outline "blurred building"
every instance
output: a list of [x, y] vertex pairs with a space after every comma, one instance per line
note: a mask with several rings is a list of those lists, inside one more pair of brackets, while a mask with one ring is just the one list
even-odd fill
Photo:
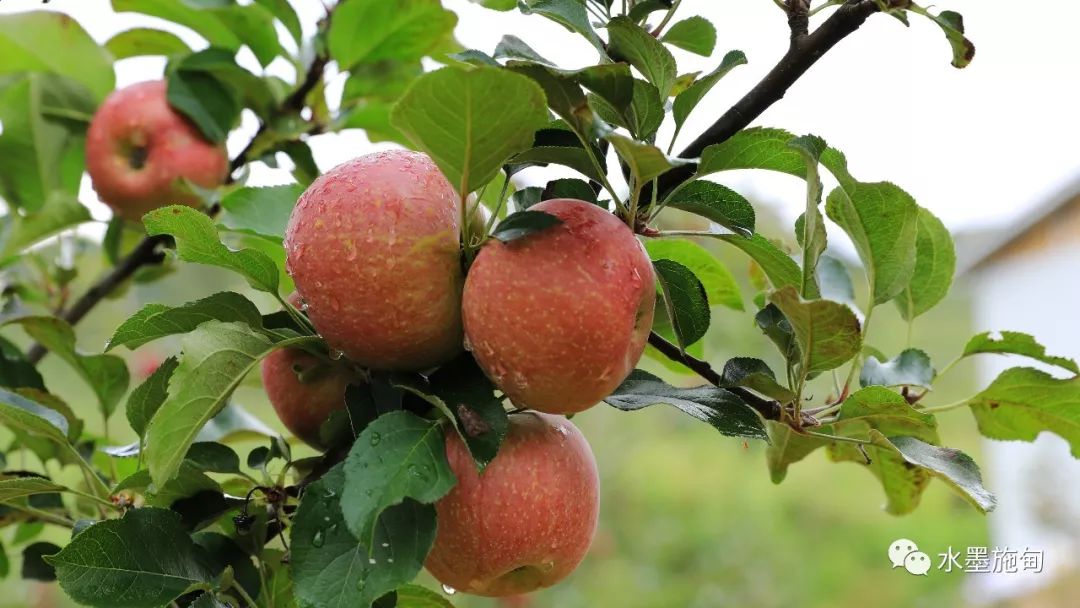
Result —
[[[973, 325], [981, 330], [1014, 330], [1032, 334], [1054, 355], [1080, 359], [1080, 281], [1076, 280], [1080, 257], [1080, 180], [1074, 182], [1026, 216], [1026, 221], [994, 232], [957, 240], [960, 270], [972, 289]], [[1055, 434], [1043, 433], [1034, 443], [987, 441], [983, 465], [987, 486], [998, 495], [998, 507], [989, 517], [991, 545], [1008, 549], [1044, 551], [1044, 573], [978, 574], [969, 576], [967, 589], [973, 602], [984, 604], [1006, 602], [1060, 584], [1063, 574], [1080, 569], [1080, 461], [1071, 456], [1068, 444]], [[1006, 368], [1021, 364], [1014, 358], [986, 356], [978, 358], [978, 379], [984, 387]], [[1046, 368], [1048, 372], [1061, 376], [1061, 370]]]

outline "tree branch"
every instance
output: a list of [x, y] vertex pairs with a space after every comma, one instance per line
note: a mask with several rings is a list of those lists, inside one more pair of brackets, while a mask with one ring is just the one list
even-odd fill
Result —
[[[706, 147], [724, 142], [736, 133], [747, 126], [767, 109], [782, 98], [791, 86], [830, 49], [861, 26], [869, 16], [879, 10], [875, 0], [848, 0], [812, 33], [805, 33], [808, 24], [793, 10], [789, 10], [789, 21], [792, 31], [792, 39], [789, 49], [772, 70], [752, 89], [684, 150], [679, 156], [683, 158], [699, 158]], [[659, 190], [662, 195], [692, 176], [698, 167], [692, 164], [678, 167], [659, 177]], [[788, 7], [803, 4], [803, 0], [789, 0]]]
[[[651, 332], [649, 338], [649, 343], [666, 357], [687, 367], [713, 385], [720, 387], [722, 378], [711, 366], [708, 362], [703, 361], [681, 351], [678, 346], [668, 341], [657, 333]], [[741, 387], [721, 387], [736, 395], [763, 417], [770, 420], [780, 420], [783, 408], [779, 402], [762, 398], [754, 393]]]
[[[168, 235], [146, 237], [105, 275], [99, 279], [68, 309], [57, 315], [71, 325], [75, 325], [114, 290], [130, 278], [142, 267], [160, 264], [164, 259], [164, 255], [158, 248], [169, 241]], [[301, 84], [285, 99], [277, 111], [279, 115], [304, 109], [308, 94], [321, 82], [329, 58], [321, 54], [314, 59]], [[269, 121], [261, 123], [255, 135], [246, 146], [231, 162], [227, 183], [233, 183], [232, 174], [248, 163], [256, 142], [269, 128]], [[34, 344], [28, 351], [27, 360], [35, 365], [47, 354], [47, 349], [40, 344]], [[214, 216], [220, 208], [217, 204], [208, 210], [209, 215]]]

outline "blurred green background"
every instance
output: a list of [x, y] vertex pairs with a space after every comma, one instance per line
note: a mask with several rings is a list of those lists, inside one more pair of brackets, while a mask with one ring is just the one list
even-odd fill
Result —
[[[989, 546], [986, 520], [939, 482], [932, 483], [916, 513], [899, 519], [882, 511], [883, 493], [877, 481], [859, 465], [829, 463], [822, 451], [793, 466], [783, 485], [772, 485], [765, 467], [763, 443], [730, 439], [672, 409], [658, 407], [626, 414], [601, 405], [574, 418], [592, 444], [601, 472], [602, 506], [599, 529], [592, 550], [580, 568], [563, 584], [528, 597], [498, 602], [454, 595], [454, 603], [463, 608], [499, 606], [575, 607], [860, 606], [871, 603], [884, 608], [963, 606], [963, 573], [948, 574], [934, 569], [923, 578], [890, 568], [885, 549], [895, 538], [910, 538], [934, 558], [948, 547]], [[178, 304], [226, 289], [244, 291], [267, 310], [273, 309], [266, 297], [249, 292], [229, 274], [193, 265], [179, 265], [170, 280], [134, 286], [95, 310], [79, 328], [80, 347], [99, 353], [115, 326], [147, 302]], [[944, 303], [917, 322], [910, 340], [926, 349], [938, 367], [954, 357], [972, 332], [968, 296], [961, 283]], [[719, 367], [732, 355], [763, 357], [780, 370], [769, 344], [753, 324], [752, 314], [715, 308], [713, 327], [706, 339], [705, 357]], [[34, 540], [18, 539], [29, 531], [16, 528], [0, 529], [0, 537], [13, 558], [7, 578], [0, 582], [0, 608], [70, 606], [54, 586], [20, 581], [18, 553], [26, 542], [63, 539], [61, 531], [48, 529]], [[47, 357], [43, 366], [47, 385], [87, 417], [90, 433], [102, 431], [88, 389], [58, 361]], [[876, 313], [869, 342], [890, 356], [907, 346], [908, 328], [889, 306]], [[981, 445], [969, 415], [961, 409], [941, 417], [943, 440], [979, 459]], [[975, 392], [971, 363], [963, 363], [944, 379], [928, 403], [949, 403]], [[177, 340], [162, 340], [129, 354], [134, 383], [178, 347]], [[234, 399], [275, 429], [281, 429], [253, 374]], [[731, 248], [707, 242], [743, 283], [746, 309], [753, 310], [747, 259]], [[77, 293], [102, 269], [96, 252], [83, 256], [75, 289]], [[1064, 588], [1016, 605], [1057, 606], [1077, 590]], [[648, 358], [642, 364], [675, 384], [696, 384], [694, 377], [677, 374]], [[120, 444], [134, 439], [120, 411], [113, 417], [111, 443]], [[809, 391], [819, 404], [833, 388], [829, 377]], [[34, 466], [12, 454], [8, 467]], [[236, 444], [242, 457], [255, 444]], [[7, 335], [25, 343], [25, 337], [7, 329]], [[297, 454], [309, 454], [308, 448], [297, 446]], [[438, 588], [425, 574], [421, 581]]]

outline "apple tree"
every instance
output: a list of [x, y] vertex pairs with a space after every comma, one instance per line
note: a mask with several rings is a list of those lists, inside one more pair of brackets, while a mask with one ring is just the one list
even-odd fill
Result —
[[[955, 250], [944, 224], [897, 185], [852, 176], [844, 155], [820, 136], [751, 125], [825, 54], [869, 19], [927, 19], [941, 28], [958, 69], [975, 56], [959, 14], [902, 0], [774, 0], [790, 27], [790, 48], [750, 91], [675, 155], [689, 115], [714, 111], [702, 101], [748, 58], [738, 50], [719, 51], [715, 27], [681, 0], [482, 0], [485, 7], [554, 21], [595, 50], [586, 67], [562, 68], [532, 49], [526, 32], [506, 35], [494, 49], [464, 49], [452, 36], [458, 17], [435, 0], [329, 2], [313, 36], [306, 34], [290, 0], [202, 1], [111, 0], [114, 9], [168, 20], [204, 39], [197, 50], [171, 32], [142, 26], [99, 42], [63, 13], [36, 10], [0, 16], [0, 294], [0, 415], [6, 430], [0, 453], [0, 524], [71, 529], [66, 545], [38, 542], [22, 548], [23, 576], [54, 581], [79, 604], [106, 607], [196, 606], [451, 606], [454, 590], [498, 597], [558, 584], [584, 557], [596, 526], [599, 491], [594, 454], [570, 417], [594, 406], [629, 412], [664, 404], [716, 428], [719, 441], [762, 441], [773, 481], [808, 456], [857, 463], [882, 482], [889, 513], [908, 514], [935, 477], [984, 513], [995, 506], [975, 463], [938, 433], [937, 414], [968, 409], [987, 438], [1030, 441], [1044, 430], [1064, 436], [1080, 457], [1080, 370], [1074, 361], [1048, 354], [1033, 336], [1010, 332], [975, 335], [956, 356], [1015, 355], [1061, 369], [1061, 375], [1016, 366], [961, 403], [936, 404], [931, 388], [955, 363], [934, 362], [915, 345], [896, 354], [874, 348], [874, 309], [893, 305], [910, 324], [944, 298], [954, 277]], [[200, 294], [181, 306], [150, 303], [116, 327], [104, 349], [79, 348], [76, 329], [87, 314], [134, 283], [168, 285], [183, 265], [213, 266], [242, 278], [247, 289]], [[726, 170], [780, 171], [806, 181], [806, 210], [787, 234], [761, 234], [748, 198], [723, 184]], [[743, 315], [778, 352], [779, 367], [749, 356], [710, 362], [699, 354], [713, 314]], [[235, 438], [266, 428], [230, 398], [248, 375], [261, 384], [291, 437], [267, 436], [241, 456]], [[314, 163], [311, 141], [349, 128], [404, 148], [364, 155], [333, 169]], [[116, 89], [114, 62], [138, 56], [166, 56], [166, 68], [156, 81]], [[754, 292], [748, 312], [731, 271], [699, 243], [706, 239], [745, 253]], [[170, 336], [180, 348], [135, 381], [122, 354]], [[79, 237], [93, 220], [78, 191], [84, 173], [113, 213], [101, 240]], [[862, 263], [857, 277], [828, 254], [827, 221], [849, 236]], [[247, 183], [252, 165], [291, 166], [292, 184], [260, 188]], [[519, 189], [515, 174], [534, 166], [560, 166], [577, 176]], [[258, 120], [254, 136], [231, 158], [223, 145], [245, 114]], [[715, 59], [708, 73], [680, 73], [672, 47]], [[676, 386], [638, 367], [644, 354], [684, 377]], [[85, 385], [77, 401], [56, 395], [57, 383], [75, 377]], [[440, 594], [411, 582], [425, 566], [445, 587]], [[673, 228], [675, 212], [700, 217], [707, 230]], [[289, 80], [264, 69], [281, 59], [296, 72]], [[47, 356], [68, 368], [64, 375], [38, 365]], [[104, 260], [104, 268], [86, 277], [83, 260]], [[345, 79], [341, 94], [328, 95], [334, 74]], [[838, 184], [825, 193], [824, 173]]]

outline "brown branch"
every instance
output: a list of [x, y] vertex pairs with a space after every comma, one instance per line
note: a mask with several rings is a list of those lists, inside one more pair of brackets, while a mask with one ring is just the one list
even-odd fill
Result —
[[[722, 378], [711, 366], [708, 362], [696, 358], [684, 352], [677, 346], [653, 331], [649, 337], [649, 343], [666, 357], [687, 367], [713, 385], [720, 387], [722, 383]], [[779, 402], [763, 398], [742, 387], [722, 387], [740, 398], [763, 417], [770, 420], [780, 420], [783, 407]]]
[[[747, 126], [767, 109], [782, 98], [790, 87], [829, 50], [860, 27], [870, 15], [879, 10], [875, 0], [849, 0], [811, 33], [805, 33], [806, 25], [793, 9], [789, 11], [789, 20], [792, 30], [792, 39], [789, 49], [772, 70], [752, 89], [684, 150], [680, 153], [681, 158], [699, 158], [706, 147], [724, 142], [736, 133]], [[662, 175], [659, 179], [660, 194], [666, 193], [694, 175], [697, 167], [692, 164], [678, 167]], [[788, 6], [801, 5], [803, 0], [790, 0]]]
[[[68, 309], [57, 315], [70, 324], [75, 325], [114, 290], [128, 280], [142, 267], [160, 264], [164, 259], [164, 255], [158, 248], [169, 241], [170, 236], [161, 235], [146, 237], [105, 275], [99, 279]], [[322, 79], [329, 58], [321, 54], [314, 59], [303, 81], [282, 103], [276, 113], [279, 115], [302, 110], [305, 106], [307, 97]], [[251, 161], [249, 157], [258, 138], [268, 130], [270, 121], [264, 121], [250, 142], [231, 162], [227, 183], [233, 183], [233, 173]], [[27, 359], [33, 364], [38, 364], [48, 350], [40, 344], [35, 344], [28, 350]], [[208, 210], [209, 215], [214, 216], [220, 208], [217, 204]]]

